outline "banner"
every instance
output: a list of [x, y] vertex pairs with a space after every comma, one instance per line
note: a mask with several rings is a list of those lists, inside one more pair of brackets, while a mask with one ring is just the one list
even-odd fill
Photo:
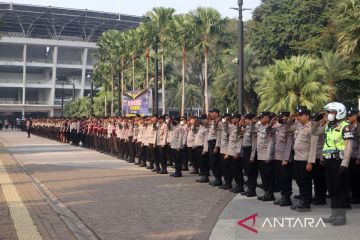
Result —
[[123, 114], [127, 116], [133, 116], [137, 114], [142, 115], [149, 115], [149, 109], [150, 91], [146, 89], [144, 90], [131, 91], [125, 92], [122, 96], [122, 100]]

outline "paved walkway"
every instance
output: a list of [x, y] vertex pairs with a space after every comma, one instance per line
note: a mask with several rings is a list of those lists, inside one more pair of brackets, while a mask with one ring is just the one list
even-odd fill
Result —
[[[151, 173], [147, 170], [106, 155], [90, 150], [63, 144], [35, 136], [28, 139], [25, 133], [12, 131], [1, 131], [0, 135], [1, 153], [0, 160], [4, 165], [25, 206], [32, 220], [39, 235], [44, 239], [112, 239], [116, 240], [149, 239], [208, 239], [212, 229], [221, 211], [234, 196], [234, 194], [211, 187], [206, 184], [195, 183], [196, 176], [186, 174], [182, 179]], [[19, 231], [16, 227], [13, 215], [9, 213], [9, 204], [4, 197], [4, 193], [0, 190], [0, 208], [1, 212], [0, 239], [19, 239]]]

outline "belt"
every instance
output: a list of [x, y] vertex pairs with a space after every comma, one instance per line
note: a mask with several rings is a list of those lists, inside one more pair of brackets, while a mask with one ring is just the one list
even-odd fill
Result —
[[332, 159], [341, 160], [339, 154], [340, 153], [328, 153], [323, 155], [325, 160], [326, 158], [327, 160]]

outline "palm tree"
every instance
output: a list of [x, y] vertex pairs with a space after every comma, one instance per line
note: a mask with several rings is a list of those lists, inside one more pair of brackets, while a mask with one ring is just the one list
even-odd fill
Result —
[[224, 26], [225, 20], [221, 18], [221, 16], [219, 12], [213, 8], [209, 8], [199, 7], [192, 14], [194, 23], [196, 27], [196, 33], [200, 35], [198, 46], [204, 51], [204, 112], [208, 114], [209, 108], [208, 85], [208, 70], [209, 50], [211, 46], [210, 41], [211, 37], [215, 34], [220, 32], [223, 26]]
[[137, 29], [132, 29], [126, 32], [126, 36], [128, 45], [129, 53], [131, 57], [132, 63], [132, 89], [134, 92], [135, 88], [135, 61], [138, 54], [141, 49], [142, 51], [142, 43], [140, 39], [141, 30], [138, 29], [140, 28], [135, 28]]
[[109, 63], [110, 65], [111, 70], [110, 79], [110, 83], [112, 95], [111, 96], [111, 116], [115, 115], [114, 114], [114, 83], [115, 65], [118, 63], [118, 59], [116, 43], [118, 39], [120, 32], [116, 30], [110, 30], [103, 33], [98, 43], [99, 48], [98, 52], [100, 61], [104, 61]]
[[162, 113], [165, 114], [166, 110], [166, 105], [165, 98], [166, 100], [165, 87], [165, 78], [164, 55], [165, 47], [170, 45], [169, 32], [169, 26], [171, 25], [172, 17], [175, 12], [175, 9], [173, 8], [156, 7], [146, 14], [147, 16], [153, 24], [157, 26], [158, 36], [160, 41], [161, 51], [161, 67], [162, 89]]
[[323, 81], [329, 85], [333, 90], [329, 93], [330, 95], [330, 100], [333, 101], [335, 96], [335, 90], [334, 86], [337, 81], [340, 80], [344, 79], [349, 76], [352, 72], [350, 66], [344, 59], [341, 55], [332, 51], [328, 51], [328, 52], [323, 51], [322, 53], [321, 51], [321, 56], [318, 60], [318, 62], [321, 68], [323, 77]]
[[335, 25], [337, 29], [338, 49], [339, 53], [344, 56], [348, 56], [356, 53], [359, 54], [360, 52], [360, 23], [359, 19], [360, 13], [360, 4], [358, 0], [339, 0], [336, 5], [334, 14], [333, 16]]
[[182, 73], [181, 96], [181, 116], [183, 116], [185, 112], [185, 93], [186, 71], [186, 58], [187, 50], [193, 47], [194, 43], [194, 28], [193, 21], [191, 21], [191, 16], [188, 14], [181, 14], [173, 16], [173, 25], [171, 34], [172, 38], [177, 44], [181, 48], [182, 54]]
[[322, 74], [316, 60], [307, 56], [295, 56], [291, 58], [283, 60], [276, 61], [274, 65], [267, 67], [265, 71], [262, 79], [257, 85], [257, 90], [260, 100], [259, 111], [267, 110], [275, 112], [285, 110], [294, 111], [298, 105], [306, 106], [312, 110], [321, 110], [325, 103], [330, 100], [329, 93], [332, 88], [327, 84], [318, 80], [322, 78]]

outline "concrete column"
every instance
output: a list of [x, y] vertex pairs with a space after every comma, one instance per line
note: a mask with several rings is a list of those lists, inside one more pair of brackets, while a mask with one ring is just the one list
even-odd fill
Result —
[[82, 55], [82, 69], [81, 80], [81, 84], [80, 97], [83, 97], [84, 95], [85, 82], [86, 76], [87, 57], [88, 55], [88, 48], [84, 48]]
[[49, 105], [54, 105], [55, 93], [56, 78], [57, 70], [57, 62], [58, 50], [58, 46], [54, 46], [53, 57], [52, 77], [52, 86], [49, 98]]
[[22, 91], [23, 92], [22, 97], [22, 104], [25, 105], [26, 93], [26, 65], [27, 49], [27, 44], [24, 44], [23, 51], [23, 80], [22, 78], [23, 82]]

